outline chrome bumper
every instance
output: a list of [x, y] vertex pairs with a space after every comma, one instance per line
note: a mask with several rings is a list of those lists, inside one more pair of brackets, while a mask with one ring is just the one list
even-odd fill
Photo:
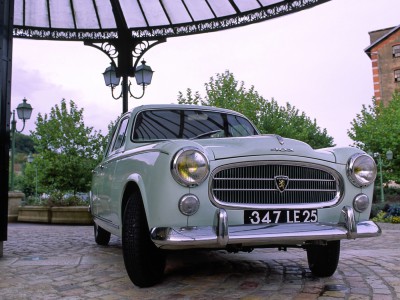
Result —
[[338, 224], [324, 223], [271, 224], [265, 225], [242, 225], [228, 226], [228, 217], [225, 209], [217, 209], [214, 220], [214, 226], [194, 227], [178, 227], [180, 228], [160, 227], [152, 228], [151, 233], [151, 237], [154, 243], [159, 247], [165, 249], [215, 248], [222, 249], [230, 245], [238, 245], [252, 247], [259, 247], [271, 245], [298, 245], [308, 241], [323, 241], [361, 238], [378, 236], [382, 233], [378, 225], [371, 221], [365, 221], [356, 223], [353, 208], [346, 206], [342, 209]]

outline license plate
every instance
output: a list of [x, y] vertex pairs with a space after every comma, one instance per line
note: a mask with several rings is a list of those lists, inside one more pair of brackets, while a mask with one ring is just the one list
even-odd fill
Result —
[[244, 210], [244, 224], [259, 224], [282, 223], [313, 223], [318, 222], [318, 214], [316, 209], [305, 209], [301, 210]]

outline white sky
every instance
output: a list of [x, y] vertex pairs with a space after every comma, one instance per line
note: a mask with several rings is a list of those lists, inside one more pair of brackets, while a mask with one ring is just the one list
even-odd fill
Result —
[[[146, 90], [145, 96], [139, 100], [129, 98], [129, 109], [142, 104], [176, 103], [179, 90], [185, 92], [188, 87], [205, 95], [204, 85], [211, 77], [229, 70], [238, 81], [244, 81], [246, 88], [253, 86], [266, 99], [274, 98], [281, 106], [289, 102], [312, 119], [316, 118], [318, 126], [325, 128], [338, 146], [346, 146], [353, 143], [346, 135], [351, 122], [362, 109], [362, 104], [372, 104], [373, 91], [371, 61], [363, 50], [370, 44], [368, 32], [400, 25], [400, 0], [333, 0], [325, 4], [294, 14], [255, 24], [233, 29], [184, 37], [168, 38], [167, 42], [156, 46], [147, 52], [144, 58], [155, 72], [152, 83]], [[14, 38], [13, 62], [12, 105], [13, 110], [25, 96], [34, 109], [31, 120], [27, 121], [25, 134], [34, 129], [37, 113], [49, 113], [52, 106], [60, 103], [61, 99], [72, 100], [84, 111], [84, 123], [106, 134], [109, 122], [116, 119], [122, 110], [122, 101], [112, 99], [109, 88], [105, 86], [102, 74], [109, 65], [109, 58], [100, 51], [77, 42], [36, 41]], [[141, 90], [132, 77], [133, 92], [139, 94]], [[18, 121], [17, 130], [23, 125]]]

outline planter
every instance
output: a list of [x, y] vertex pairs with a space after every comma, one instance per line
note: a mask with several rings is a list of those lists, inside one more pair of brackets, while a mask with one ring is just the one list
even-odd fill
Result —
[[25, 222], [44, 223], [50, 223], [50, 214], [51, 212], [49, 207], [43, 206], [21, 206], [19, 207], [18, 216], [18, 222]]
[[19, 207], [21, 204], [22, 199], [25, 197], [24, 193], [18, 192], [8, 192], [8, 222], [16, 222], [18, 218], [19, 211]]
[[19, 206], [18, 219], [19, 222], [50, 223], [53, 224], [77, 224], [84, 225], [93, 223], [92, 217], [89, 211], [87, 206], [56, 207], [36, 206], [24, 206], [20, 207]]
[[51, 207], [51, 223], [54, 224], [92, 224], [93, 220], [91, 215], [88, 210], [88, 207], [80, 206], [72, 206], [68, 207]]

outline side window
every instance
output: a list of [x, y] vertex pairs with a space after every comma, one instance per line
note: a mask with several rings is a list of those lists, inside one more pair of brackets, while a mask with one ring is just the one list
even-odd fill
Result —
[[124, 118], [120, 123], [119, 128], [115, 131], [113, 139], [113, 143], [111, 149], [110, 148], [110, 153], [112, 153], [119, 149], [124, 145], [126, 136], [126, 132], [129, 119], [130, 118]]
[[394, 71], [394, 78], [395, 82], [400, 82], [400, 69], [398, 69]]
[[392, 48], [393, 59], [394, 58], [400, 58], [400, 45], [394, 45]]
[[228, 115], [229, 131], [229, 135], [233, 137], [241, 137], [245, 136], [256, 135], [258, 134], [254, 127], [245, 119], [241, 117], [233, 115]]

